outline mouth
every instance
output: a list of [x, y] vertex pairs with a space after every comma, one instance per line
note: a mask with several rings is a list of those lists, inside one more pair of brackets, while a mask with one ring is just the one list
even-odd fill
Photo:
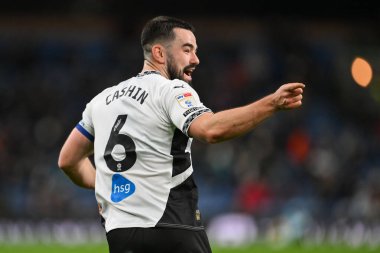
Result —
[[186, 80], [192, 80], [192, 73], [194, 72], [195, 68], [188, 68], [184, 70], [184, 76]]

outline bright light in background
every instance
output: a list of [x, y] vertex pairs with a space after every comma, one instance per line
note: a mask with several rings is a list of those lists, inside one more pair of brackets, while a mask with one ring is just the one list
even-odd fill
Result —
[[368, 61], [360, 57], [356, 57], [352, 63], [351, 68], [351, 73], [353, 78], [358, 85], [362, 87], [367, 87], [370, 83], [371, 82], [373, 73], [372, 72], [372, 68]]

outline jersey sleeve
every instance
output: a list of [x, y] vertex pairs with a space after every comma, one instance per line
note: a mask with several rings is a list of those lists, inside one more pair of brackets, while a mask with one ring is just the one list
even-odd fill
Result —
[[77, 129], [86, 137], [91, 141], [94, 141], [94, 129], [92, 119], [92, 115], [91, 110], [92, 112], [92, 106], [91, 102], [87, 104], [85, 109], [82, 114], [82, 118], [80, 122], [76, 125], [76, 129]]
[[204, 113], [212, 111], [208, 108], [201, 102], [199, 97], [196, 91], [188, 84], [182, 81], [176, 80], [171, 83], [163, 96], [164, 107], [168, 114], [171, 120], [175, 126], [188, 136], [188, 130], [192, 122], [198, 117]]

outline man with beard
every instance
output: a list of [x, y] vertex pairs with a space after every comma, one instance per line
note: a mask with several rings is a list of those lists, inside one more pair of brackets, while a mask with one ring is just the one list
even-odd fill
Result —
[[[191, 143], [193, 138], [209, 143], [215, 143], [227, 140], [246, 133], [277, 111], [284, 109], [292, 109], [301, 106], [304, 85], [300, 83], [290, 83], [282, 85], [273, 93], [253, 103], [240, 107], [214, 113], [202, 103], [196, 91], [190, 86], [192, 74], [199, 63], [196, 53], [197, 45], [193, 27], [189, 23], [173, 17], [159, 16], [147, 22], [141, 34], [141, 42], [144, 54], [143, 71], [136, 76], [104, 90], [90, 101], [83, 112], [82, 119], [71, 133], [62, 148], [58, 163], [60, 168], [79, 186], [95, 190], [96, 198], [107, 235], [110, 253], [169, 252], [211, 252], [209, 242], [203, 226], [199, 209], [197, 188], [193, 176], [193, 168], [191, 162]], [[94, 156], [95, 168], [88, 158], [92, 153]]]

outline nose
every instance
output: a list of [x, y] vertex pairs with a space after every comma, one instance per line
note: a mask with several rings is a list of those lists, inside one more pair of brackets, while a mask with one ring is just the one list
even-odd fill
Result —
[[190, 63], [192, 64], [197, 65], [201, 62], [200, 61], [197, 55], [195, 54], [197, 53], [193, 53], [192, 58], [191, 56]]

